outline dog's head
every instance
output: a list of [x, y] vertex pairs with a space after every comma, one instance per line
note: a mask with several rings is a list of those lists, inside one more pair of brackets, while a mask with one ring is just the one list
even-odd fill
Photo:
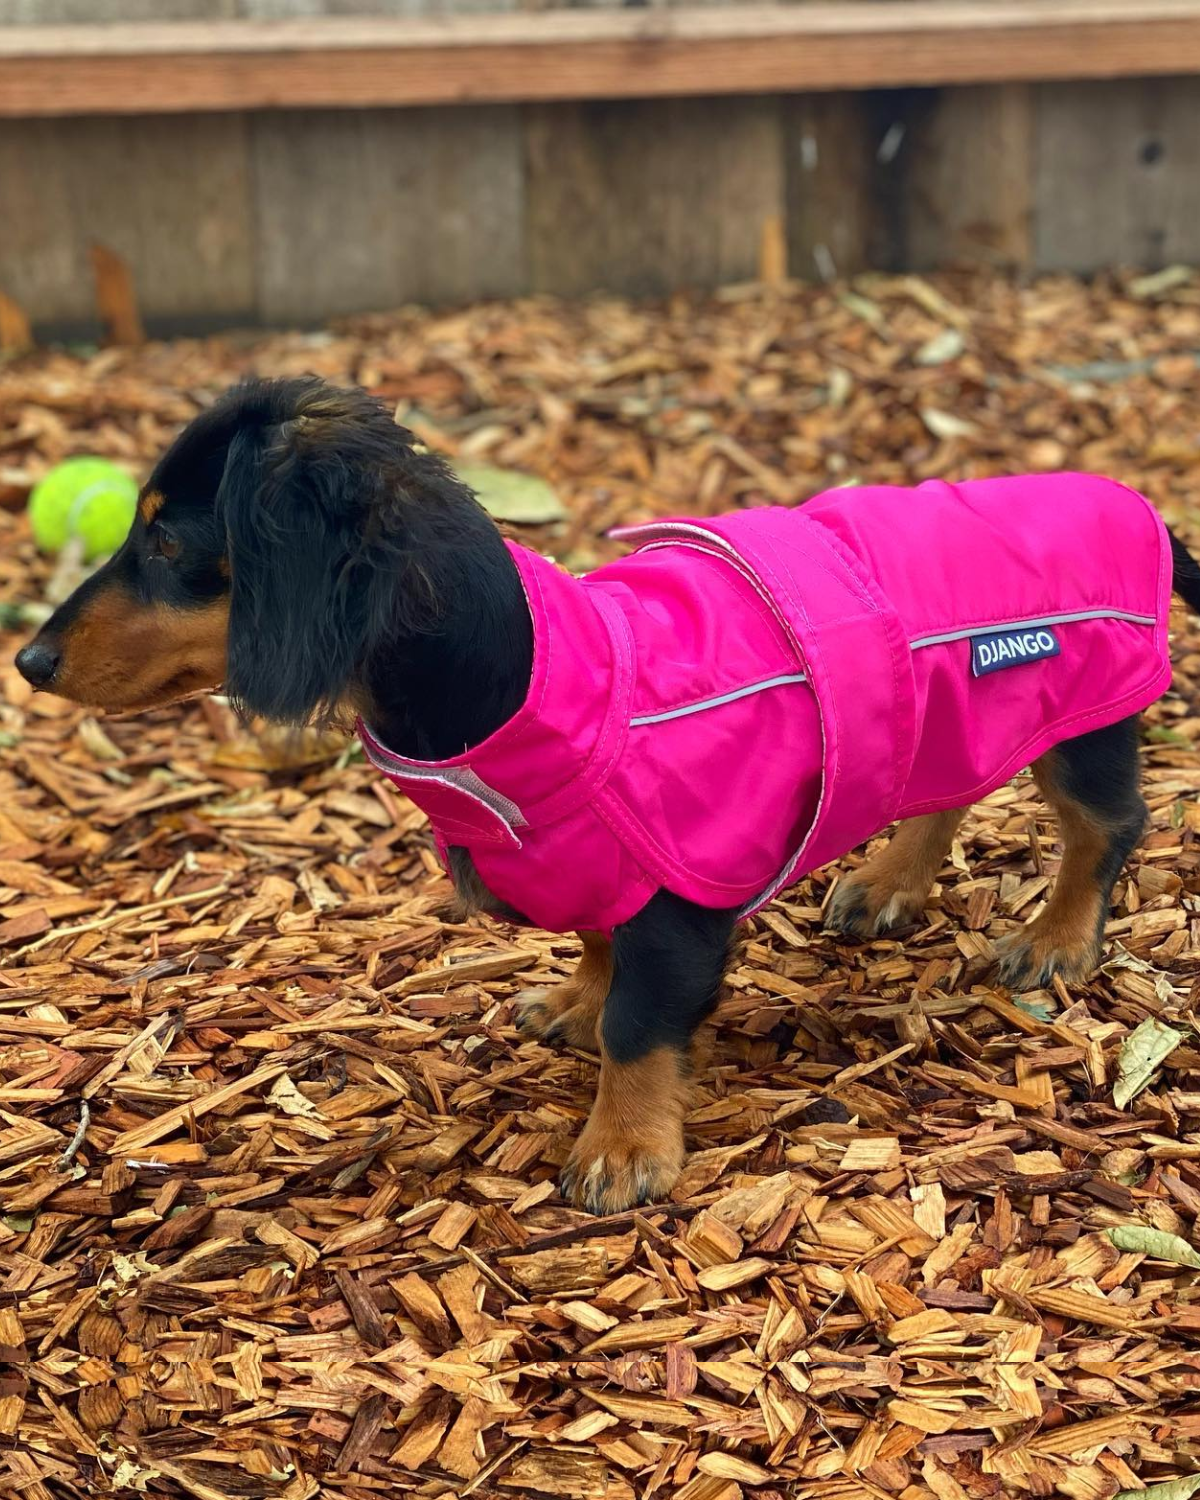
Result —
[[154, 706], [197, 692], [223, 687], [242, 711], [283, 722], [305, 723], [352, 705], [357, 675], [367, 644], [427, 618], [438, 602], [427, 559], [453, 539], [448, 510], [476, 506], [439, 458], [420, 449], [384, 406], [366, 394], [309, 379], [253, 382], [235, 388], [189, 424], [157, 464], [140, 498], [132, 528], [120, 550], [66, 600], [16, 660], [29, 683], [87, 705], [119, 711]]

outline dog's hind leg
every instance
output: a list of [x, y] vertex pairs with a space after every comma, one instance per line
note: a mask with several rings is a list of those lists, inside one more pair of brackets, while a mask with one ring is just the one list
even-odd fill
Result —
[[1099, 960], [1114, 882], [1145, 827], [1146, 807], [1139, 790], [1138, 723], [1137, 715], [1062, 743], [1035, 763], [1032, 771], [1043, 794], [1059, 819], [1064, 852], [1060, 870], [1046, 907], [1034, 920], [999, 943], [998, 978], [1014, 989], [1041, 988], [1056, 976], [1077, 980], [1085, 979]]
[[932, 887], [946, 857], [966, 809], [939, 812], [903, 821], [885, 848], [868, 859], [861, 869], [839, 881], [826, 908], [825, 924], [828, 929], [866, 938], [918, 920]]
[[600, 1018], [612, 983], [613, 967], [611, 943], [599, 933], [582, 932], [583, 953], [572, 976], [556, 986], [524, 991], [517, 999], [517, 1025], [525, 1034], [591, 1051], [598, 1051]]

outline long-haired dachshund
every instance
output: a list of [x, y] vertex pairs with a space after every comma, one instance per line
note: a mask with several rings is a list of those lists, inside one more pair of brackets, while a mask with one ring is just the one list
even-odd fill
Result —
[[892, 843], [835, 886], [826, 919], [838, 931], [870, 936], [919, 917], [965, 808], [1028, 764], [1060, 821], [1065, 854], [1053, 893], [1039, 916], [1004, 940], [1000, 976], [1014, 987], [1085, 976], [1097, 960], [1113, 884], [1146, 819], [1138, 787], [1137, 716], [1169, 683], [1166, 626], [1171, 587], [1200, 609], [1200, 570], [1141, 497], [1110, 481], [1075, 475], [832, 492], [803, 506], [641, 528], [636, 552], [580, 581], [503, 538], [467, 488], [368, 395], [305, 379], [238, 386], [186, 428], [153, 470], [125, 545], [55, 612], [16, 660], [28, 682], [88, 705], [123, 711], [222, 687], [243, 712], [290, 724], [354, 717], [370, 758], [429, 813], [439, 849], [461, 895], [490, 914], [583, 935], [583, 960], [566, 984], [523, 998], [524, 1028], [600, 1050], [599, 1096], [562, 1177], [565, 1194], [598, 1213], [664, 1196], [681, 1168], [690, 1039], [716, 1002], [735, 923], [789, 883], [902, 818]]

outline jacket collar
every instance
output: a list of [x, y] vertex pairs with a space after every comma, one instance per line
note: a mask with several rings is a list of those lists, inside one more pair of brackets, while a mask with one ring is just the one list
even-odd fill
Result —
[[533, 625], [533, 663], [529, 689], [522, 707], [486, 740], [445, 761], [420, 761], [393, 752], [360, 719], [358, 729], [367, 758], [428, 813], [436, 828], [452, 841], [520, 844], [520, 829], [554, 821], [588, 800], [609, 775], [625, 742], [634, 672], [632, 636], [623, 614], [606, 592], [568, 574], [552, 562], [516, 544], [507, 543], [522, 582]]

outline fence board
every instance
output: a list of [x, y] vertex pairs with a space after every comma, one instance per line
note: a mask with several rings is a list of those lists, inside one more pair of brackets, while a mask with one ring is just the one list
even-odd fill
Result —
[[1032, 245], [1033, 103], [1029, 85], [1006, 84], [969, 90], [940, 90], [927, 108], [919, 111], [896, 155], [904, 167], [904, 195], [907, 201], [904, 263], [918, 270], [967, 262], [1005, 267], [1029, 265]]
[[860, 271], [868, 266], [876, 208], [875, 156], [878, 139], [872, 96], [858, 94], [795, 96], [784, 101], [784, 133], [787, 176], [787, 217], [790, 271], [798, 278], [823, 280]]
[[1123, 80], [1102, 85], [1066, 84], [1038, 87], [1035, 264], [1042, 269], [1069, 268], [1087, 271], [1115, 264], [1154, 267], [1173, 261], [1200, 262], [1200, 79], [1178, 78], [1157, 81]]
[[237, 114], [156, 119], [0, 121], [0, 289], [16, 300], [33, 320], [71, 323], [95, 321], [88, 244], [99, 239], [130, 263], [145, 316], [177, 325], [195, 319], [245, 320], [255, 310], [245, 118]]
[[325, 316], [394, 306], [409, 301], [441, 302], [518, 292], [525, 284], [519, 122], [513, 109], [502, 106], [454, 111], [305, 112], [257, 115], [252, 122], [256, 186], [256, 228], [260, 314], [267, 322], [314, 322]]
[[1165, 80], [827, 94], [472, 107], [454, 110], [322, 111], [0, 122], [0, 286], [40, 327], [94, 325], [88, 243], [101, 239], [129, 261], [149, 324], [162, 329], [254, 319], [312, 325], [328, 316], [417, 300], [438, 303], [539, 290], [575, 295], [603, 288], [640, 295], [747, 279], [757, 273], [764, 224], [785, 216], [791, 275], [810, 277], [864, 269], [920, 269], [966, 262], [1074, 270], [1200, 260], [1200, 79]]
[[238, 15], [238, 0], [0, 0], [0, 26], [84, 26], [97, 23], [132, 22], [167, 22], [228, 19]]
[[540, 14], [451, 15], [423, 20], [392, 16], [185, 22], [170, 25], [0, 28], [0, 112], [9, 116], [302, 107], [353, 107], [812, 91], [1200, 71], [1200, 0], [1005, 0], [981, 4], [976, 0], [863, 0], [852, 4], [815, 0], [810, 4], [768, 4], [642, 9], [553, 9]]
[[530, 276], [534, 290], [574, 295], [601, 287], [655, 296], [679, 287], [745, 280], [756, 275], [764, 222], [783, 211], [783, 175], [778, 103], [770, 99], [647, 101], [529, 107], [525, 113]]

